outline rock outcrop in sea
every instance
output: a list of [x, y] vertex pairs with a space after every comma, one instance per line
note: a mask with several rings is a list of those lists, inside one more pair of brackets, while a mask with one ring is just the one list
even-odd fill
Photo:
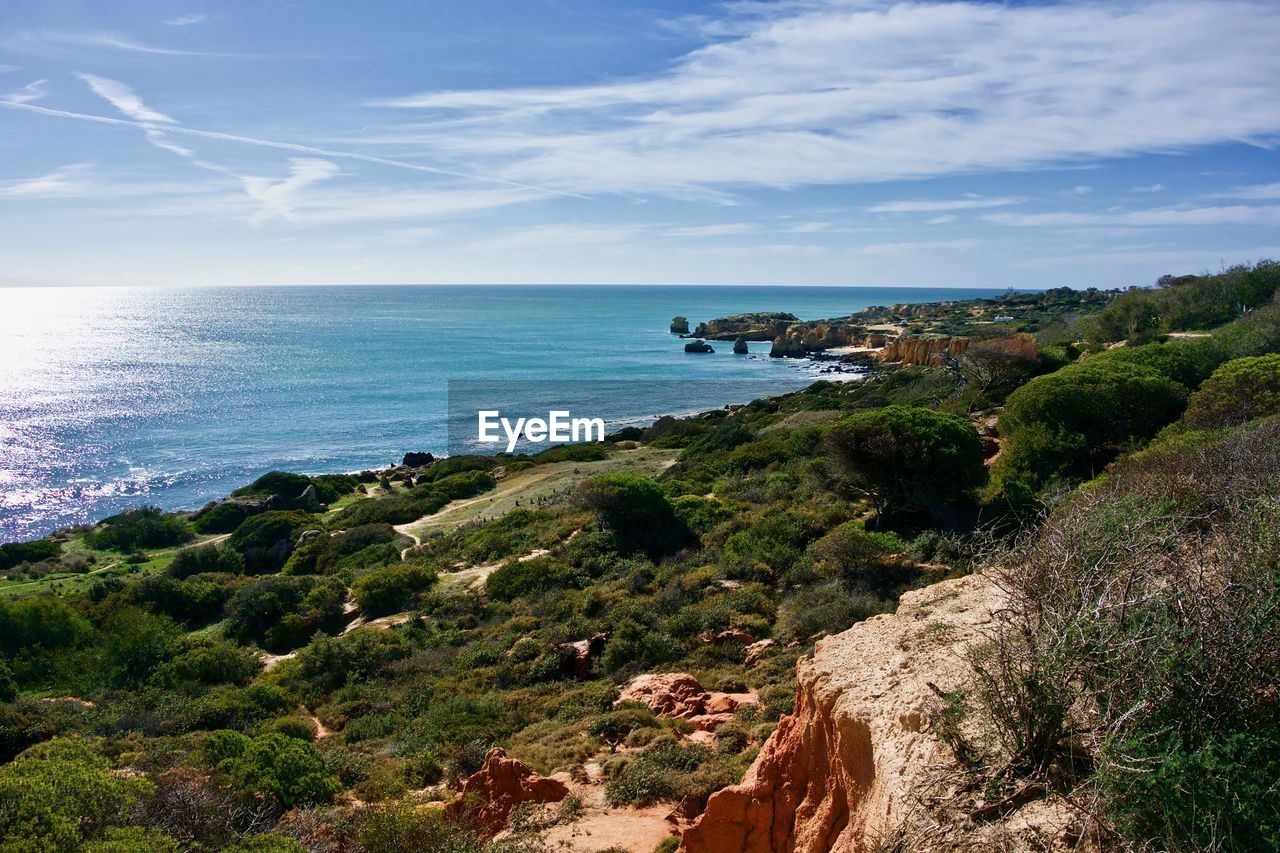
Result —
[[687, 318], [683, 316], [675, 316], [672, 320], [669, 329], [672, 334], [685, 334], [689, 333], [689, 324]]
[[701, 339], [698, 339], [686, 344], [683, 350], [687, 353], [713, 353], [716, 351], [711, 346]]

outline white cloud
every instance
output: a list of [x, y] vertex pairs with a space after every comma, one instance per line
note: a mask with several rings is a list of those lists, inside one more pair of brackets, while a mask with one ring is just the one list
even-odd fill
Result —
[[944, 214], [946, 215], [937, 216], [926, 221], [926, 224], [931, 225], [938, 225], [950, 223], [956, 221], [957, 219], [956, 215]]
[[51, 198], [83, 195], [89, 184], [87, 180], [92, 165], [88, 163], [79, 163], [61, 167], [43, 176], [0, 183], [0, 198]]
[[995, 224], [1025, 227], [1121, 226], [1140, 227], [1239, 225], [1244, 226], [1280, 226], [1280, 206], [1234, 206], [1172, 207], [1123, 212], [1090, 213], [1056, 212], [1033, 214], [1002, 213], [985, 215], [984, 220]]
[[487, 164], [508, 178], [577, 191], [655, 192], [696, 198], [749, 186], [788, 187], [1023, 169], [1228, 141], [1266, 139], [1280, 131], [1280, 112], [1265, 108], [1280, 85], [1280, 4], [1251, 0], [1194, 3], [1177, 0], [1019, 5], [969, 2], [858, 2], [811, 0], [776, 4], [733, 4], [729, 19], [698, 24], [708, 43], [657, 74], [584, 86], [425, 92], [377, 101], [383, 107], [427, 111], [426, 122], [392, 123], [388, 132], [444, 157]]
[[147, 44], [114, 32], [19, 31], [0, 34], [0, 48], [18, 54], [65, 58], [77, 57], [83, 48], [103, 49], [148, 55], [237, 58], [247, 58], [246, 54], [176, 49]]
[[958, 239], [956, 240], [895, 242], [869, 245], [861, 247], [861, 252], [865, 254], [898, 257], [941, 251], [966, 251], [974, 249], [981, 245], [980, 241], [973, 239]]
[[310, 158], [291, 158], [290, 176], [277, 182], [265, 177], [245, 176], [241, 178], [247, 194], [260, 204], [260, 208], [250, 219], [251, 224], [257, 224], [275, 218], [296, 222], [295, 209], [297, 203], [296, 194], [302, 189], [335, 176], [340, 170], [336, 164], [325, 160]]
[[1155, 184], [1134, 187], [1134, 192], [1145, 193], [1157, 193], [1163, 191], [1166, 187], [1161, 183], [1153, 183]]
[[974, 197], [968, 197], [960, 199], [925, 200], [913, 200], [886, 202], [869, 207], [868, 211], [874, 213], [897, 213], [934, 212], [977, 209], [985, 209], [1019, 204], [1026, 199], [1011, 197], [989, 198]]
[[180, 27], [192, 25], [200, 23], [206, 20], [207, 16], [203, 14], [186, 14], [164, 20], [163, 23], [170, 26]]
[[78, 72], [75, 76], [87, 83], [92, 90], [126, 116], [135, 121], [147, 123], [174, 123], [175, 120], [146, 106], [134, 90], [122, 82]]
[[739, 235], [757, 232], [761, 230], [759, 225], [750, 223], [720, 223], [697, 226], [692, 226], [672, 228], [664, 232], [667, 236], [696, 238], [707, 237], [718, 237]]
[[33, 82], [27, 85], [22, 89], [16, 92], [0, 97], [0, 99], [9, 103], [21, 104], [28, 103], [38, 100], [46, 96], [47, 92], [43, 87], [47, 80], [42, 79]]
[[1280, 182], [1269, 184], [1237, 187], [1227, 193], [1223, 193], [1221, 197], [1245, 200], [1280, 200]]
[[638, 229], [630, 226], [607, 226], [560, 224], [548, 224], [503, 233], [471, 244], [469, 248], [490, 251], [505, 251], [560, 246], [603, 245], [621, 243], [634, 236]]
[[1077, 185], [1071, 190], [1072, 194], [1079, 196], [1083, 196], [1091, 194], [1093, 190], [1092, 186], [1082, 185]]

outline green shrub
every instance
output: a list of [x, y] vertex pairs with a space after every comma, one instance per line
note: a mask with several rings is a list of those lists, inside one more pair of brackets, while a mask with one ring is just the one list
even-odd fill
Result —
[[531, 559], [510, 561], [490, 574], [485, 581], [486, 593], [492, 598], [502, 601], [509, 601], [518, 597], [559, 587], [576, 586], [582, 579], [578, 571], [572, 566], [551, 556], [542, 556]]
[[248, 793], [269, 796], [286, 809], [302, 804], [327, 801], [342, 788], [338, 780], [327, 772], [324, 761], [311, 743], [276, 732], [270, 732], [251, 739], [238, 733], [225, 731], [212, 733], [206, 743], [206, 753], [222, 775], [228, 778], [235, 787]]
[[184, 543], [195, 537], [190, 525], [183, 517], [173, 514], [167, 514], [157, 507], [143, 506], [105, 519], [85, 536], [85, 542], [92, 548], [129, 552], [145, 548], [160, 548]]
[[419, 564], [408, 563], [390, 565], [375, 569], [357, 580], [352, 588], [353, 597], [363, 612], [371, 616], [383, 615], [406, 609], [418, 594], [427, 590], [436, 582], [436, 573], [429, 567]]
[[314, 516], [298, 511], [270, 511], [252, 517], [239, 526], [227, 541], [227, 546], [243, 555], [247, 571], [258, 573], [278, 571], [285, 563], [300, 535], [304, 530], [316, 529], [320, 526]]
[[286, 650], [306, 643], [316, 631], [335, 631], [341, 624], [347, 588], [336, 578], [297, 577], [278, 575], [263, 578], [238, 590], [227, 606], [227, 633], [243, 642], [259, 642], [271, 650]]
[[0, 837], [13, 850], [75, 850], [84, 842], [100, 837], [108, 828], [126, 823], [138, 802], [151, 792], [153, 786], [145, 779], [120, 777], [111, 772], [108, 762], [84, 741], [60, 738], [38, 745], [16, 760], [0, 767]]
[[58, 542], [46, 539], [27, 542], [19, 542], [0, 544], [0, 572], [24, 563], [34, 563], [49, 559], [57, 559], [61, 554], [61, 546]]
[[832, 458], [853, 489], [870, 500], [881, 515], [899, 509], [925, 509], [961, 499], [984, 482], [986, 477], [982, 445], [975, 428], [963, 418], [929, 409], [895, 405], [872, 411], [856, 413], [833, 426], [827, 434], [827, 445]]
[[734, 516], [734, 508], [725, 501], [713, 497], [709, 498], [698, 495], [681, 495], [670, 502], [676, 518], [693, 533], [700, 535], [705, 534], [718, 525]]
[[406, 802], [395, 802], [368, 807], [360, 811], [356, 831], [356, 838], [362, 851], [369, 853], [398, 853], [409, 850], [433, 851], [433, 853], [482, 853], [486, 846], [476, 836], [473, 830], [445, 819], [442, 810], [421, 808]]
[[233, 497], [250, 496], [274, 496], [286, 502], [295, 501], [311, 484], [311, 479], [304, 475], [280, 471], [273, 471], [261, 476], [249, 485], [231, 492]]
[[206, 545], [197, 547], [184, 548], [176, 555], [168, 568], [168, 574], [175, 578], [184, 579], [196, 574], [215, 573], [243, 574], [245, 567], [244, 557], [238, 552], [230, 548], [218, 545]]
[[610, 473], [593, 476], [579, 486], [577, 496], [579, 503], [594, 512], [602, 527], [612, 533], [619, 548], [625, 551], [643, 551], [655, 557], [683, 546], [689, 539], [689, 533], [675, 516], [671, 505], [662, 489], [652, 479], [629, 473]]
[[577, 462], [588, 462], [604, 460], [608, 455], [604, 446], [598, 443], [587, 442], [583, 443], [556, 445], [530, 457], [537, 464], [545, 464], [570, 461]]
[[157, 668], [152, 677], [153, 683], [170, 687], [191, 683], [207, 685], [226, 684], [245, 685], [263, 668], [261, 662], [252, 651], [226, 641], [215, 641], [203, 639], [187, 639], [175, 652], [174, 656]]
[[1001, 454], [992, 467], [993, 486], [1015, 502], [1024, 500], [1055, 479], [1076, 480], [1091, 478], [1124, 449], [1151, 437], [1180, 414], [1186, 399], [1185, 387], [1147, 367], [1123, 363], [1091, 363], [1087, 361], [1029, 381], [1010, 395], [998, 425], [1003, 441]]
[[373, 677], [385, 664], [407, 657], [410, 651], [408, 643], [399, 633], [369, 629], [358, 629], [337, 637], [319, 636], [298, 652], [301, 676], [320, 689], [326, 691], [335, 690], [351, 682], [361, 682]]
[[1225, 363], [1191, 396], [1183, 420], [1192, 429], [1212, 429], [1241, 424], [1254, 419], [1280, 413], [1280, 353], [1262, 356], [1237, 359]]
[[179, 853], [179, 845], [175, 839], [159, 831], [140, 827], [110, 827], [105, 831], [100, 839], [88, 841], [79, 848], [80, 853]]
[[227, 847], [223, 848], [223, 853], [307, 853], [307, 848], [297, 841], [291, 838], [277, 834], [258, 834], [243, 838]]
[[192, 522], [195, 529], [201, 534], [220, 534], [233, 532], [248, 518], [258, 512], [244, 504], [232, 501], [219, 503], [212, 507], [200, 513]]

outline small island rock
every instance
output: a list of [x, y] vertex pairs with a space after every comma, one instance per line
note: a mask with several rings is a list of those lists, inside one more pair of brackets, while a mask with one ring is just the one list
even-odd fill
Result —
[[670, 332], [674, 334], [685, 334], [689, 332], [689, 326], [688, 319], [683, 316], [677, 316], [672, 319], [670, 326]]

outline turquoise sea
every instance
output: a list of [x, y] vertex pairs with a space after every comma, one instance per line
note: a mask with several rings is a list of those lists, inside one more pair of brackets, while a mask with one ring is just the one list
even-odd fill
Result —
[[450, 380], [668, 380], [664, 383], [637, 382], [635, 392], [590, 401], [594, 413], [616, 420], [708, 408], [739, 400], [723, 399], [729, 380], [754, 379], [777, 392], [798, 389], [815, 379], [813, 364], [767, 358], [768, 343], [751, 344], [753, 357], [733, 356], [725, 343], [712, 355], [688, 355], [667, 328], [673, 315], [686, 315], [691, 323], [748, 310], [789, 311], [807, 320], [838, 316], [872, 305], [968, 298], [998, 291], [920, 288], [643, 286], [367, 286], [363, 287], [123, 288], [0, 288], [0, 542], [26, 539], [147, 502], [171, 509], [196, 507], [277, 467], [309, 473], [354, 470], [392, 464], [407, 450], [445, 451], [446, 386]]

